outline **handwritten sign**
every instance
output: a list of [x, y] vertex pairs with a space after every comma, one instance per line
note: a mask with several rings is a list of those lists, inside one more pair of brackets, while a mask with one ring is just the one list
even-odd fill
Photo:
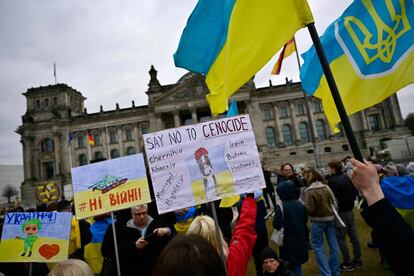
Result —
[[72, 214], [67, 212], [27, 212], [23, 213], [5, 213], [4, 222], [0, 247], [0, 262], [53, 262], [65, 260], [68, 258], [69, 239]]
[[251, 191], [264, 187], [265, 183], [250, 119], [248, 115], [237, 116], [148, 134], [144, 135], [146, 154], [159, 213], [163, 213]]
[[45, 184], [36, 186], [36, 196], [38, 200], [39, 203], [48, 203], [57, 201], [60, 199], [60, 195], [61, 193], [59, 187], [56, 183], [49, 183]]
[[74, 201], [76, 217], [78, 219], [94, 216], [116, 210], [125, 209], [140, 204], [146, 203], [150, 201], [150, 196], [143, 156], [142, 154], [137, 154], [109, 160], [80, 167], [72, 168], [72, 181], [74, 193]]

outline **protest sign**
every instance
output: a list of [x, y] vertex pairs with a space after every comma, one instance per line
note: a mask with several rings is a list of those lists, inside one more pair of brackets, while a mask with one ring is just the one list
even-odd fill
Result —
[[159, 213], [163, 213], [247, 192], [262, 188], [265, 184], [256, 143], [249, 116], [242, 115], [153, 133], [145, 134], [144, 139], [147, 159], [152, 180], [155, 197]]
[[128, 208], [140, 204], [146, 203], [150, 201], [150, 197], [144, 161], [142, 154], [135, 154], [88, 165], [72, 168], [72, 181], [74, 193], [74, 202], [76, 217], [78, 219], [89, 217], [113, 211]]
[[46, 183], [48, 184], [43, 184], [36, 186], [36, 195], [37, 199], [40, 204], [54, 202], [59, 200], [61, 196], [61, 193], [59, 187], [56, 183]]
[[68, 258], [69, 237], [70, 233], [72, 214], [67, 212], [35, 212], [13, 213], [5, 213], [2, 235], [0, 246], [0, 262], [55, 262], [65, 260]]

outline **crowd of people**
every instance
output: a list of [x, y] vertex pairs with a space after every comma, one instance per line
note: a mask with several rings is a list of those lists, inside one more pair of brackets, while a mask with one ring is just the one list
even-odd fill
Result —
[[[412, 252], [414, 245], [414, 233], [410, 219], [396, 210], [395, 196], [388, 192], [394, 183], [408, 196], [413, 196], [405, 186], [414, 184], [412, 163], [403, 168], [392, 163], [383, 166], [364, 163], [347, 157], [342, 161], [332, 161], [328, 163], [328, 175], [322, 175], [318, 170], [307, 168], [297, 173], [291, 164], [286, 163], [281, 166], [276, 183], [272, 183], [272, 173], [265, 169], [264, 174], [266, 186], [263, 190], [241, 196], [240, 201], [232, 207], [221, 208], [218, 202], [183, 209], [170, 213], [159, 215], [154, 202], [115, 212], [115, 221], [107, 214], [79, 221], [73, 217], [69, 242], [69, 260], [57, 263], [35, 263], [30, 267], [32, 275], [99, 275], [110, 276], [119, 274], [126, 275], [247, 275], [249, 259], [253, 258], [256, 275], [302, 275], [302, 265], [308, 262], [309, 254], [314, 254], [321, 275], [339, 275], [341, 271], [352, 271], [363, 267], [361, 245], [354, 217], [354, 206], [361, 206], [363, 219], [372, 229], [372, 240], [368, 243], [379, 249], [381, 261], [397, 275], [414, 275], [414, 256]], [[73, 211], [71, 201], [62, 200], [46, 205], [40, 205], [36, 209], [24, 210], [20, 207], [7, 211]], [[29, 267], [23, 263], [0, 263], [0, 272], [6, 275], [27, 275]], [[278, 247], [270, 241], [266, 218], [272, 219], [272, 227], [277, 230], [283, 229], [283, 243]], [[352, 246], [352, 255], [347, 247], [346, 236], [350, 239]], [[217, 224], [213, 219], [213, 211], [217, 211]], [[330, 251], [325, 251], [325, 240]], [[269, 215], [274, 209], [274, 216]]]

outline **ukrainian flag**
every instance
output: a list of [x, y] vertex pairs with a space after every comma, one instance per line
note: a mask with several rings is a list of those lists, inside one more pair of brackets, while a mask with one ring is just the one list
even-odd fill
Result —
[[390, 177], [384, 177], [381, 181], [381, 188], [385, 196], [392, 204], [397, 210], [408, 224], [414, 229], [414, 178], [411, 176], [392, 176]]
[[[347, 113], [352, 114], [376, 104], [382, 101], [396, 92], [414, 82], [414, 5], [412, 0], [355, 0], [345, 11], [342, 16], [332, 23], [327, 29], [321, 38], [322, 44], [342, 98]], [[338, 114], [314, 47], [312, 47], [302, 55], [304, 62], [300, 73], [303, 89], [308, 93], [321, 99], [323, 103], [324, 110], [332, 129], [341, 121]]]
[[217, 114], [222, 113], [228, 109], [227, 99], [258, 72], [286, 42], [290, 40], [297, 30], [314, 21], [306, 0], [200, 0], [189, 18], [180, 40], [178, 48], [174, 56], [175, 65], [199, 73], [206, 74], [206, 82], [210, 92], [207, 97], [212, 113]]

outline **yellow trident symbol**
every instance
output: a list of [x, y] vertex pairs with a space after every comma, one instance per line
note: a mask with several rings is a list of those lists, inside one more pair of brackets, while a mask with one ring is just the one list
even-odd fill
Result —
[[[372, 44], [371, 39], [374, 37], [368, 29], [359, 19], [353, 16], [349, 16], [345, 17], [345, 26], [351, 37], [365, 61], [367, 65], [379, 58], [382, 62], [390, 63], [394, 54], [398, 38], [411, 29], [407, 16], [405, 4], [405, 0], [399, 0], [401, 8], [401, 14], [396, 13], [392, 0], [384, 0], [394, 26], [389, 26], [383, 22], [374, 7], [371, 0], [362, 0], [363, 4], [373, 19], [375, 23], [377, 31], [377, 42]], [[359, 30], [364, 34], [363, 41], [360, 40], [352, 26], [351, 23], [355, 24]], [[375, 54], [370, 56], [366, 50], [376, 50]]]

